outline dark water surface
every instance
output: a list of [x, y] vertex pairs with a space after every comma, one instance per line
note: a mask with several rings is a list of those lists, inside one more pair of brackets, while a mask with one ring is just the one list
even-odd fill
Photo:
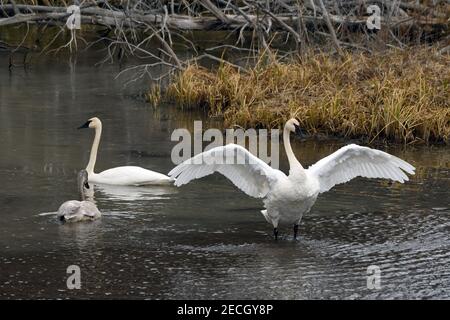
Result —
[[[94, 69], [92, 59], [78, 61], [76, 66], [61, 61], [49, 59], [31, 67], [27, 72], [19, 67], [8, 73], [7, 60], [5, 56], [0, 61], [0, 253], [0, 298], [216, 298], [285, 299], [450, 298], [450, 147], [391, 147], [385, 150], [405, 159], [417, 167], [417, 175], [404, 185], [375, 180], [356, 179], [321, 196], [312, 211], [305, 216], [300, 227], [300, 241], [292, 242], [292, 229], [282, 229], [283, 239], [273, 242], [271, 227], [259, 213], [262, 202], [248, 197], [219, 175], [210, 176], [179, 189], [172, 187], [95, 187], [95, 199], [104, 216], [98, 222], [61, 225], [52, 217], [37, 214], [55, 211], [65, 200], [76, 199], [76, 172], [87, 164], [93, 131], [74, 129], [95, 114], [103, 120], [104, 128], [96, 171], [122, 165], [137, 165], [166, 174], [172, 167], [170, 135], [175, 128], [190, 127], [198, 115], [181, 114], [168, 107], [153, 109], [133, 96], [143, 88], [129, 87], [124, 89], [120, 81], [113, 80], [119, 67], [108, 65]], [[340, 147], [344, 142], [299, 142], [295, 142], [295, 152], [303, 164], [309, 165]], [[81, 267], [81, 290], [68, 290], [66, 269], [70, 264]], [[381, 268], [381, 290], [367, 289], [367, 268], [370, 264]], [[286, 171], [286, 160], [282, 158], [282, 169]]]

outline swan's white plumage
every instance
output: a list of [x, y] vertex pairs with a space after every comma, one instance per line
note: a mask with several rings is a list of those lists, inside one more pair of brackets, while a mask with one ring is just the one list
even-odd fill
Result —
[[335, 185], [347, 182], [355, 177], [380, 178], [388, 179], [402, 183], [409, 180], [408, 176], [403, 171], [413, 175], [415, 168], [410, 164], [399, 158], [382, 151], [352, 144], [343, 147], [309, 167], [307, 171], [319, 181], [320, 189], [320, 193], [328, 191]]
[[405, 173], [414, 174], [414, 167], [402, 160], [385, 152], [352, 144], [344, 147], [305, 170], [295, 157], [290, 144], [289, 134], [296, 131], [299, 124], [296, 119], [290, 119], [285, 126], [283, 134], [283, 139], [290, 168], [288, 177], [282, 172], [272, 168], [264, 162], [253, 155], [241, 146], [233, 144], [214, 148], [185, 161], [176, 167], [168, 175], [176, 179], [175, 185], [180, 186], [199, 178], [218, 172], [222, 174], [248, 195], [257, 198], [264, 198], [264, 205], [266, 209], [261, 211], [266, 220], [276, 228], [280, 222], [299, 224], [303, 215], [309, 211], [316, 201], [318, 194], [327, 191], [337, 184], [344, 183], [358, 176], [372, 178], [384, 178], [402, 182], [409, 180]]
[[163, 185], [172, 183], [173, 179], [163, 174], [135, 166], [123, 166], [110, 169], [97, 174], [94, 171], [102, 130], [102, 122], [96, 117], [90, 119], [82, 126], [78, 129], [85, 128], [90, 128], [95, 129], [95, 135], [91, 150], [89, 162], [86, 168], [89, 178], [89, 182], [112, 185], [127, 185], [132, 186], [155, 185]]
[[[235, 144], [227, 144], [229, 145], [216, 147], [195, 156], [185, 161], [169, 172], [169, 176], [177, 177], [175, 185], [180, 186], [186, 184], [195, 179], [198, 179], [217, 172], [221, 173], [243, 192], [252, 197], [261, 198], [266, 196], [270, 189], [271, 185], [279, 179], [286, 176], [283, 172], [272, 168], [267, 164], [252, 154], [243, 147]], [[227, 164], [229, 158], [238, 164], [234, 165]]]
[[89, 182], [103, 184], [129, 186], [138, 186], [151, 185], [153, 184], [158, 185], [169, 184], [173, 182], [173, 179], [163, 174], [148, 170], [140, 167], [134, 166], [122, 166], [106, 170], [98, 174], [92, 172], [89, 176]]

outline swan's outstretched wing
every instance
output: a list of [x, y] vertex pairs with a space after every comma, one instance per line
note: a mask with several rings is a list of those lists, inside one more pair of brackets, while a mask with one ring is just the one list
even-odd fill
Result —
[[175, 185], [180, 186], [186, 184], [192, 180], [197, 179], [218, 172], [222, 174], [230, 180], [240, 189], [248, 195], [253, 197], [260, 198], [266, 196], [269, 191], [271, 185], [279, 179], [287, 176], [282, 172], [272, 168], [262, 160], [253, 155], [243, 147], [235, 144], [228, 144], [228, 145], [213, 148], [210, 150], [197, 155], [185, 161], [173, 169], [168, 175], [176, 179]]
[[399, 158], [382, 151], [352, 144], [343, 147], [332, 154], [322, 159], [308, 168], [308, 172], [318, 179], [321, 193], [330, 190], [334, 185], [346, 182], [358, 176], [370, 178], [381, 178], [390, 179], [402, 183], [409, 180], [405, 172], [413, 175], [415, 169], [413, 166]]

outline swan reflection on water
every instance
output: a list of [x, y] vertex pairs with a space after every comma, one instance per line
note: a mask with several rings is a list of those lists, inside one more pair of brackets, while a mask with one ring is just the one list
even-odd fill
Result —
[[101, 184], [95, 184], [95, 191], [98, 197], [104, 198], [110, 200], [117, 200], [129, 202], [139, 201], [146, 200], [146, 201], [153, 200], [167, 199], [169, 195], [175, 194], [179, 191], [172, 186], [141, 186], [139, 187], [129, 186], [107, 185]]
[[[61, 241], [65, 243], [65, 245], [71, 247], [75, 247], [79, 249], [88, 249], [89, 251], [96, 246], [97, 243], [102, 243], [102, 239], [103, 233], [100, 227], [102, 223], [102, 219], [98, 219], [87, 223], [68, 223], [60, 225], [57, 231]], [[70, 239], [70, 241], [66, 240]]]

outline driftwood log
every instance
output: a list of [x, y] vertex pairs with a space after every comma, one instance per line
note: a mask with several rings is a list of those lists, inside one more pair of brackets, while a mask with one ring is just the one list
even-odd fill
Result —
[[[223, 12], [209, 0], [201, 0], [211, 15], [203, 15], [195, 16], [179, 14], [165, 14], [165, 12], [152, 11], [146, 12], [136, 10], [128, 11], [92, 6], [81, 7], [81, 16], [82, 24], [90, 24], [114, 27], [118, 25], [136, 28], [146, 28], [142, 23], [158, 26], [165, 22], [167, 27], [184, 31], [207, 30], [224, 30], [240, 28], [244, 26], [252, 30], [260, 21], [264, 22], [263, 18], [254, 13], [245, 13], [239, 9], [236, 14], [228, 14]], [[316, 26], [320, 24], [327, 27], [327, 20], [336, 25], [346, 25], [351, 26], [360, 25], [365, 26], [367, 21], [367, 15], [363, 16], [338, 15], [330, 13], [322, 0], [317, 0], [316, 15], [304, 14], [293, 11], [276, 14], [255, 3], [255, 11], [259, 8], [261, 13], [274, 20], [273, 30], [284, 30], [288, 32], [293, 32], [288, 29], [297, 27], [300, 19], [309, 24]], [[12, 4], [2, 4], [0, 8], [0, 26], [5, 26], [29, 22], [44, 23], [48, 20], [56, 20], [64, 23], [69, 15], [66, 11], [66, 7]], [[450, 15], [424, 8], [419, 5], [400, 3], [400, 7], [413, 8], [419, 10], [424, 10], [425, 16], [412, 16], [404, 15], [381, 17], [381, 28], [405, 25], [448, 27]], [[384, 1], [371, 1], [371, 3], [382, 2]], [[353, 3], [358, 3], [358, 1], [349, 1]]]

